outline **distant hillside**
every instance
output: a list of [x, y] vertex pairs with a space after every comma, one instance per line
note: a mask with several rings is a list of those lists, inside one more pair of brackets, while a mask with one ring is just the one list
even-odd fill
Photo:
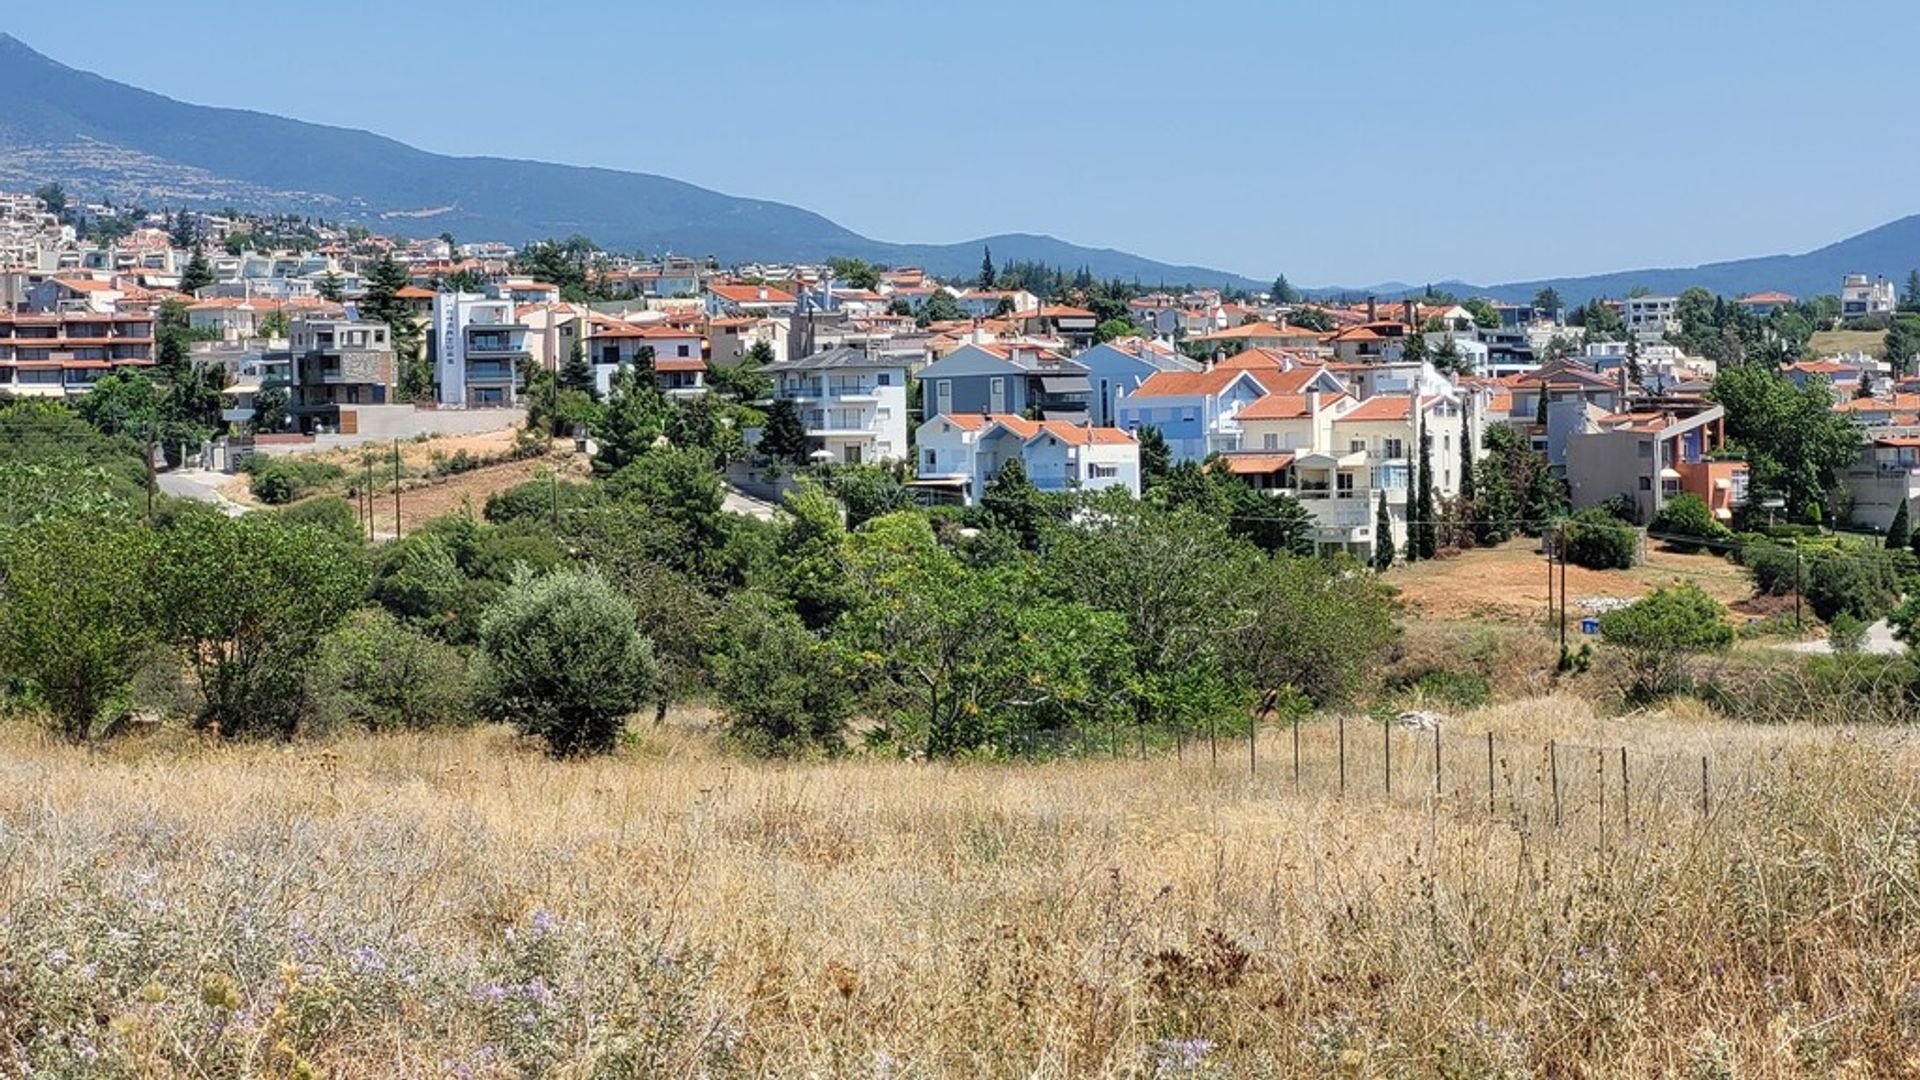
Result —
[[915, 264], [944, 275], [972, 274], [987, 244], [999, 263], [1028, 260], [1146, 283], [1212, 283], [1259, 289], [1263, 283], [1209, 268], [1170, 265], [1119, 251], [1081, 247], [1047, 236], [1011, 234], [945, 245], [896, 244], [869, 239], [812, 212], [775, 202], [730, 196], [657, 175], [498, 158], [438, 156], [368, 132], [311, 124], [256, 112], [191, 105], [59, 64], [10, 36], [0, 33], [0, 187], [19, 189], [58, 180], [79, 196], [158, 206], [234, 206], [243, 210], [292, 212], [363, 224], [395, 235], [453, 234], [514, 242], [580, 232], [613, 249], [717, 256], [722, 262], [808, 260], [848, 256], [895, 264]]
[[1552, 286], [1567, 303], [1580, 303], [1594, 296], [1623, 296], [1638, 285], [1660, 294], [1675, 294], [1695, 285], [1728, 296], [1774, 290], [1802, 297], [1838, 292], [1842, 278], [1849, 273], [1876, 274], [1899, 280], [1920, 264], [1920, 215], [1912, 215], [1803, 254], [1768, 256], [1708, 264], [1692, 268], [1647, 269], [1592, 276], [1509, 283], [1481, 290], [1504, 300], [1528, 300], [1541, 287]]
[[[1879, 274], [1903, 283], [1908, 271], [1920, 267], [1920, 215], [1912, 215], [1804, 254], [1767, 256], [1707, 264], [1690, 268], [1656, 268], [1578, 277], [1549, 278], [1487, 286], [1454, 281], [1435, 282], [1435, 288], [1461, 296], [1487, 296], [1510, 302], [1527, 302], [1543, 287], [1553, 287], [1568, 305], [1581, 304], [1594, 297], [1624, 297], [1638, 286], [1667, 296], [1697, 285], [1721, 295], [1734, 296], [1766, 291], [1782, 291], [1802, 298], [1839, 291], [1841, 280], [1847, 273]], [[1386, 300], [1425, 288], [1394, 282], [1358, 289], [1317, 289], [1310, 292], [1317, 297], [1376, 295]]]

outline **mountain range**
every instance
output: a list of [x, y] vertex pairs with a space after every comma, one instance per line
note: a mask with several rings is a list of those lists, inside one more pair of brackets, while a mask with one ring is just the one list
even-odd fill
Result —
[[818, 214], [776, 202], [731, 196], [658, 175], [489, 157], [435, 155], [368, 132], [302, 122], [252, 111], [191, 105], [60, 64], [9, 35], [0, 34], [0, 188], [24, 189], [55, 180], [81, 198], [163, 207], [232, 207], [250, 211], [292, 212], [414, 237], [440, 234], [518, 242], [580, 233], [613, 250], [713, 256], [725, 263], [855, 257], [892, 265], [916, 265], [940, 275], [972, 275], [989, 246], [997, 263], [1027, 260], [1147, 283], [1203, 283], [1262, 289], [1267, 284], [1210, 268], [1169, 264], [1111, 249], [1082, 247], [1048, 236], [1006, 233], [953, 244], [896, 244], [866, 238]]
[[[432, 154], [369, 132], [302, 122], [253, 111], [188, 104], [58, 63], [0, 32], [0, 189], [23, 190], [53, 180], [84, 199], [159, 207], [225, 207], [327, 218], [404, 236], [453, 235], [518, 242], [580, 233], [613, 250], [712, 256], [723, 262], [816, 261], [843, 255], [891, 265], [916, 265], [942, 276], [971, 276], [989, 246], [997, 262], [1028, 261], [1148, 284], [1208, 284], [1260, 290], [1270, 283], [1207, 267], [1169, 264], [1110, 248], [1087, 248], [1046, 235], [1002, 234], [951, 244], [903, 244], [870, 239], [810, 211], [776, 202], [731, 196], [658, 175], [510, 159]], [[1859, 272], [1900, 276], [1920, 263], [1920, 216], [1916, 214], [1804, 254], [1767, 256], [1684, 268], [1663, 268], [1485, 285], [1439, 281], [1436, 289], [1521, 302], [1550, 286], [1569, 304], [1642, 287], [1664, 295], [1696, 285], [1731, 295], [1776, 289], [1802, 296], [1837, 291], [1842, 274]], [[1309, 289], [1308, 294], [1397, 297], [1418, 288], [1392, 282], [1363, 287]]]

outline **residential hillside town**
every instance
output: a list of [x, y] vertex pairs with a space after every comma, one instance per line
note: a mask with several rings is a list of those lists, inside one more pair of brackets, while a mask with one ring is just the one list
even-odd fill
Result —
[[[1696, 495], [1722, 523], [1756, 507], [1755, 465], [1729, 433], [1715, 378], [1729, 366], [1767, 365], [1798, 387], [1825, 385], [1833, 412], [1856, 425], [1857, 459], [1822, 501], [1860, 527], [1883, 530], [1920, 489], [1920, 382], [1909, 368], [1915, 345], [1894, 321], [1915, 293], [1864, 267], [1823, 296], [1630, 295], [1566, 307], [1548, 289], [1527, 305], [1442, 294], [1303, 298], [1284, 282], [1260, 294], [1102, 282], [1064, 268], [993, 267], [989, 251], [975, 280], [938, 280], [916, 269], [841, 260], [819, 265], [716, 265], [711, 259], [619, 256], [578, 237], [512, 246], [494, 239], [401, 239], [310, 219], [70, 205], [58, 189], [0, 195], [0, 388], [11, 397], [85, 398], [106, 378], [170, 374], [159, 326], [183, 320], [184, 363], [208, 375], [221, 398], [219, 420], [182, 451], [204, 456], [217, 444], [306, 435], [409, 435], [442, 429], [449, 416], [541, 407], [530, 395], [570, 369], [594, 398], [615, 393], [623, 371], [643, 373], [668, 400], [699, 400], [723, 387], [755, 386], [741, 440], [755, 446], [773, 415], [798, 421], [800, 463], [892, 466], [925, 503], [975, 503], [1009, 461], [1043, 491], [1141, 490], [1143, 469], [1190, 461], [1228, 472], [1262, 494], [1293, 497], [1311, 514], [1314, 547], [1371, 562], [1406, 545], [1422, 499], [1458, 500], [1473, 464], [1501, 439], [1541, 456], [1575, 511], [1604, 505], [1645, 526], [1677, 495]], [[1816, 331], [1893, 326], [1884, 352], [1813, 350]], [[1766, 486], [1766, 510], [1788, 518], [1805, 512], [1779, 483]]]

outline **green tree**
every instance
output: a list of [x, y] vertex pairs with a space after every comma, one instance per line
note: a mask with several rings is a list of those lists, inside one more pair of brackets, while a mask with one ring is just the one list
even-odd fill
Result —
[[[1716, 520], [1706, 502], [1698, 496], [1690, 493], [1682, 493], [1666, 500], [1650, 521], [1650, 531], [1662, 535], [1675, 550], [1686, 552], [1697, 551], [1705, 544], [1687, 542], [1696, 539], [1710, 543], [1731, 541], [1732, 531]], [[1676, 541], [1673, 537], [1685, 538]]]
[[1285, 305], [1298, 303], [1301, 298], [1298, 292], [1288, 281], [1287, 277], [1283, 274], [1276, 277], [1270, 295], [1271, 301], [1276, 304]]
[[867, 598], [843, 617], [834, 634], [857, 669], [871, 706], [886, 726], [877, 734], [906, 752], [942, 758], [972, 752], [1014, 754], [1045, 746], [1065, 732], [1112, 709], [1126, 674], [1124, 630], [1114, 616], [1050, 597], [1023, 561], [973, 571], [938, 546], [923, 516], [896, 513], [849, 537], [849, 560], [858, 595]]
[[709, 455], [695, 448], [664, 445], [643, 453], [609, 477], [605, 484], [611, 496], [643, 507], [657, 525], [675, 530], [688, 550], [699, 553], [722, 542], [721, 516], [724, 504], [724, 484]]
[[1235, 629], [1228, 654], [1232, 670], [1254, 690], [1258, 711], [1265, 716], [1290, 695], [1303, 695], [1317, 707], [1334, 707], [1352, 702], [1383, 666], [1398, 634], [1390, 592], [1377, 577], [1348, 573], [1337, 562], [1281, 557], [1260, 561], [1249, 568], [1233, 592]]
[[32, 195], [46, 207], [46, 212], [63, 218], [68, 208], [68, 201], [63, 186], [56, 182], [47, 182], [35, 188]]
[[1291, 324], [1321, 333], [1331, 332], [1337, 325], [1331, 314], [1324, 309], [1316, 306], [1297, 306], [1287, 312], [1286, 319]]
[[730, 596], [718, 628], [713, 658], [714, 690], [731, 739], [754, 753], [789, 756], [814, 751], [832, 754], [844, 749], [846, 727], [854, 706], [847, 667], [829, 644], [810, 632], [800, 618], [773, 597], [754, 589]]
[[1395, 549], [1391, 515], [1387, 500], [1386, 492], [1383, 488], [1378, 494], [1375, 527], [1374, 548], [1372, 560], [1373, 568], [1379, 572], [1384, 572], [1393, 566]]
[[156, 548], [152, 532], [140, 527], [110, 526], [82, 517], [64, 515], [37, 521], [17, 531], [0, 535], [6, 568], [0, 582], [0, 659], [9, 673], [26, 682], [54, 720], [56, 729], [71, 742], [86, 742], [116, 705], [123, 710], [135, 673], [154, 645], [157, 612], [149, 574]]
[[829, 488], [845, 510], [846, 528], [856, 529], [869, 520], [893, 512], [910, 509], [914, 506], [913, 497], [893, 473], [876, 465], [840, 466], [832, 470], [827, 479]]
[[195, 248], [181, 274], [180, 283], [181, 291], [190, 296], [197, 295], [198, 291], [215, 284], [216, 279], [210, 264], [201, 249]]
[[1708, 394], [1726, 408], [1727, 435], [1748, 460], [1751, 478], [1751, 503], [1757, 505], [1768, 495], [1785, 499], [1791, 517], [1801, 517], [1808, 507], [1817, 507], [1834, 485], [1838, 473], [1857, 458], [1859, 431], [1847, 417], [1832, 411], [1832, 389], [1822, 380], [1810, 380], [1804, 388], [1798, 388], [1776, 370], [1760, 365], [1743, 365], [1721, 371]]
[[338, 303], [344, 299], [344, 282], [340, 275], [334, 270], [330, 268], [317, 280], [316, 287], [318, 295], [329, 302]]
[[396, 354], [398, 366], [398, 393], [404, 400], [422, 400], [431, 396], [433, 389], [432, 371], [423, 354], [422, 328], [415, 320], [410, 302], [397, 294], [411, 283], [407, 269], [392, 258], [391, 252], [386, 252], [366, 270], [364, 292], [357, 302], [357, 309], [362, 319], [386, 325]]
[[779, 527], [779, 550], [784, 554], [780, 568], [781, 588], [798, 616], [810, 630], [825, 631], [858, 599], [852, 592], [842, 554], [847, 534], [842, 509], [821, 484], [809, 478], [803, 478], [796, 490], [787, 494]]
[[667, 402], [650, 377], [642, 377], [632, 365], [621, 364], [612, 375], [609, 394], [598, 434], [598, 447], [593, 466], [596, 473], [607, 475], [617, 472], [646, 454], [664, 434], [669, 412]]
[[1678, 690], [1684, 678], [1686, 658], [1702, 652], [1723, 651], [1732, 645], [1735, 635], [1726, 618], [1726, 608], [1692, 582], [1662, 588], [1628, 606], [1602, 615], [1600, 626], [1603, 641], [1627, 652], [1629, 681], [1626, 690], [1630, 701], [1650, 701]]
[[1562, 307], [1562, 299], [1555, 288], [1549, 286], [1540, 288], [1535, 294], [1531, 306], [1537, 311], [1544, 312], [1550, 317], [1560, 311]]
[[879, 285], [881, 268], [856, 258], [837, 257], [829, 259], [827, 264], [833, 275], [833, 280], [849, 288], [865, 290], [873, 290]]
[[587, 360], [584, 340], [576, 336], [571, 346], [567, 357], [556, 376], [558, 389], [584, 392], [596, 401], [599, 397], [593, 369]]
[[1912, 311], [1920, 311], [1920, 269], [1910, 270], [1900, 304], [1901, 309]]
[[250, 425], [253, 432], [260, 433], [279, 432], [288, 425], [290, 398], [287, 390], [279, 387], [268, 387], [257, 391], [254, 396], [254, 410]]
[[366, 571], [361, 553], [320, 526], [288, 524], [272, 515], [256, 514], [233, 519], [216, 516], [184, 518], [162, 534], [159, 554], [150, 570], [160, 599], [161, 627], [192, 664], [201, 700], [198, 724], [228, 737], [254, 734], [292, 737], [308, 714], [308, 703], [299, 689], [319, 639], [354, 607], [366, 590]]
[[1041, 495], [1028, 479], [1024, 466], [1017, 458], [1006, 461], [986, 486], [981, 497], [981, 506], [987, 519], [994, 527], [1004, 530], [1017, 539], [1023, 548], [1033, 551], [1038, 545], [1041, 528], [1046, 514]]
[[1137, 335], [1141, 329], [1128, 319], [1108, 319], [1096, 325], [1095, 336], [1097, 341], [1102, 343]]
[[1137, 432], [1143, 492], [1150, 492], [1163, 486], [1171, 475], [1173, 468], [1172, 453], [1159, 427], [1154, 425], [1142, 425]]
[[1903, 497], [1899, 503], [1887, 533], [1884, 547], [1889, 550], [1900, 550], [1909, 547], [1912, 539], [1912, 531], [1909, 518], [1909, 501]]
[[1920, 314], [1901, 312], [1894, 316], [1884, 339], [1882, 355], [1896, 373], [1905, 374], [1913, 370], [1915, 357], [1920, 354]]
[[461, 724], [471, 718], [472, 699], [466, 661], [458, 650], [403, 625], [382, 609], [360, 609], [320, 640], [314, 664], [308, 673], [308, 693], [325, 728], [353, 725], [375, 731], [414, 730]]
[[1589, 570], [1629, 569], [1634, 565], [1638, 549], [1638, 531], [1604, 508], [1594, 507], [1576, 513], [1564, 524], [1562, 533], [1566, 560]]
[[1497, 329], [1501, 323], [1499, 314], [1489, 301], [1481, 298], [1470, 298], [1461, 305], [1472, 317], [1477, 329]]
[[552, 755], [564, 757], [611, 752], [627, 716], [645, 702], [658, 677], [658, 666], [632, 604], [596, 571], [558, 570], [542, 576], [520, 574], [487, 612], [480, 627], [482, 706], [493, 715], [513, 723], [522, 734], [542, 737]]
[[806, 463], [811, 442], [801, 421], [797, 407], [791, 400], [780, 399], [772, 402], [765, 412], [765, 419], [758, 448], [761, 454], [772, 461], [793, 465]]
[[1423, 417], [1416, 416], [1416, 442], [1419, 456], [1414, 478], [1413, 503], [1409, 515], [1409, 563], [1418, 559], [1432, 559], [1437, 552], [1438, 525], [1437, 520], [1437, 502], [1432, 469], [1432, 438], [1430, 428]]
[[983, 257], [977, 283], [978, 288], [982, 290], [990, 290], [996, 287], [996, 275], [990, 247], [983, 247]]
[[1459, 498], [1462, 505], [1470, 507], [1477, 503], [1477, 464], [1476, 443], [1472, 436], [1471, 411], [1463, 404], [1461, 411], [1461, 428], [1459, 445], [1461, 449], [1461, 478], [1459, 486]]
[[935, 322], [965, 321], [969, 317], [965, 309], [960, 306], [955, 296], [944, 289], [936, 289], [921, 305], [915, 315], [916, 325], [924, 328]]

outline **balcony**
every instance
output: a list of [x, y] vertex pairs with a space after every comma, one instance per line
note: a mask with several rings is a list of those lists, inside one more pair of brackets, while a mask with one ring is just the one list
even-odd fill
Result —
[[467, 382], [483, 382], [508, 383], [516, 380], [516, 371], [512, 365], [496, 363], [482, 363], [469, 362], [466, 366], [465, 374]]

